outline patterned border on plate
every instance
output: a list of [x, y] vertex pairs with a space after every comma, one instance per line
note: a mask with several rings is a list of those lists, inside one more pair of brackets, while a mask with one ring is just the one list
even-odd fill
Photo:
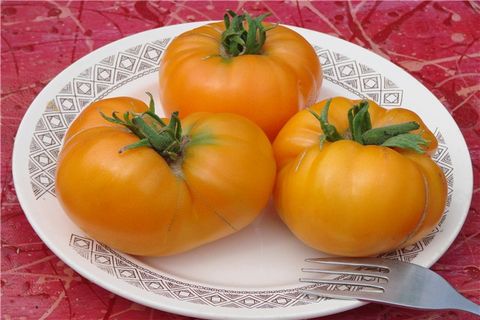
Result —
[[[141, 289], [170, 298], [186, 301], [193, 303], [235, 308], [273, 308], [306, 304], [305, 299], [305, 294], [300, 293], [297, 289], [290, 289], [270, 291], [240, 291], [219, 289], [195, 285], [170, 278], [142, 267], [121, 255], [116, 251], [88, 237], [71, 234], [70, 245], [76, 252], [96, 266], [114, 277]], [[315, 285], [303, 286], [304, 289], [312, 289]], [[317, 297], [309, 300], [318, 301]]]
[[335, 52], [316, 46], [314, 46], [322, 66], [324, 77], [327, 80], [340, 86], [361, 98], [368, 98], [378, 103], [383, 106], [400, 106], [403, 99], [403, 90], [399, 88], [396, 84], [369, 67], [350, 58]]
[[[60, 150], [62, 139], [69, 125], [85, 106], [108, 95], [116, 89], [134, 80], [157, 71], [161, 56], [171, 38], [167, 38], [136, 46], [107, 57], [82, 72], [67, 83], [47, 106], [37, 124], [30, 144], [29, 167], [32, 189], [37, 200], [46, 195], [55, 197], [55, 186], [54, 181], [57, 158]], [[233, 291], [199, 286], [179, 281], [154, 272], [138, 265], [104, 245], [84, 236], [71, 234], [70, 247], [95, 266], [111, 275], [140, 289], [171, 298], [198, 304], [236, 308], [273, 308], [295, 306], [320, 302], [326, 299], [303, 294], [298, 290], [312, 288], [316, 285], [310, 285], [299, 288], [271, 291]], [[351, 92], [361, 98], [369, 98], [384, 106], [400, 106], [403, 99], [403, 90], [399, 88], [390, 80], [369, 67], [347, 57], [327, 49], [315, 46], [316, 51], [322, 65], [325, 79]], [[445, 173], [448, 183], [448, 193], [447, 206], [441, 222], [434, 231], [421, 241], [406, 248], [389, 253], [385, 257], [406, 261], [412, 260], [431, 242], [436, 233], [440, 231], [442, 223], [449, 209], [453, 188], [453, 167], [446, 144], [440, 132], [436, 130], [439, 146], [433, 158]], [[327, 289], [354, 290], [358, 288], [346, 286], [337, 287], [330, 285]], [[361, 278], [366, 282], [372, 279]]]
[[158, 71], [158, 65], [163, 52], [171, 39], [167, 38], [136, 46], [109, 56], [85, 70], [68, 82], [58, 94], [47, 105], [45, 110], [37, 123], [30, 145], [29, 164], [29, 171], [31, 179], [31, 184], [36, 200], [46, 194], [55, 197], [55, 185], [54, 181], [56, 166], [56, 162], [60, 149], [63, 137], [70, 124], [83, 109], [92, 102], [102, 99], [115, 90], [124, 85], [141, 77]]

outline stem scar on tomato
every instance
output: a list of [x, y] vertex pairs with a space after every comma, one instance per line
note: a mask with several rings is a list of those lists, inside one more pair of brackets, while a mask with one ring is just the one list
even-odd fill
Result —
[[409, 132], [419, 129], [420, 125], [414, 121], [407, 122], [375, 128], [372, 127], [369, 111], [368, 112], [369, 104], [368, 100], [363, 100], [349, 109], [347, 114], [349, 126], [348, 130], [343, 136], [339, 133], [334, 125], [328, 122], [328, 112], [332, 99], [328, 99], [327, 102], [320, 115], [311, 109], [309, 111], [319, 122], [323, 133], [320, 137], [320, 145], [322, 146], [325, 141], [332, 142], [343, 140], [352, 140], [364, 145], [376, 145], [394, 148], [394, 147], [412, 150], [421, 154], [426, 153], [422, 146], [428, 145], [428, 140], [422, 137], [422, 133], [414, 134]]

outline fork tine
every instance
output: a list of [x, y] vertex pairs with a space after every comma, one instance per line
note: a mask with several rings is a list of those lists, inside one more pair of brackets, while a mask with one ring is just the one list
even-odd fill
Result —
[[381, 278], [387, 280], [389, 279], [388, 276], [384, 273], [372, 271], [363, 270], [359, 271], [354, 270], [350, 271], [330, 270], [314, 268], [301, 268], [302, 272], [313, 273], [331, 274], [344, 275], [350, 275], [359, 276], [372, 277]]
[[335, 285], [344, 285], [355, 286], [372, 288], [379, 289], [383, 291], [385, 290], [385, 285], [384, 287], [381, 283], [377, 283], [365, 281], [346, 280], [334, 279], [336, 280], [330, 279], [320, 279], [304, 278], [300, 278], [299, 281], [302, 282], [306, 282], [322, 284]]
[[302, 293], [309, 295], [314, 295], [319, 297], [323, 297], [336, 299], [349, 300], [359, 300], [372, 301], [376, 301], [381, 293], [367, 292], [363, 291], [361, 298], [357, 296], [355, 291], [326, 290], [321, 288], [317, 288], [314, 290], [301, 290]]
[[355, 258], [333, 257], [326, 258], [311, 258], [305, 259], [306, 262], [310, 262], [323, 264], [334, 265], [348, 266], [363, 267], [380, 268], [390, 270], [389, 263], [385, 259], [371, 258]]

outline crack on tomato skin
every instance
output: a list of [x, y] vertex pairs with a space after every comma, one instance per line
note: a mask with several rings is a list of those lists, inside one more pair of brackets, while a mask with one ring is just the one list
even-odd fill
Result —
[[178, 190], [176, 200], [175, 210], [169, 223], [165, 237], [164, 243], [167, 251], [168, 251], [169, 236], [173, 229], [173, 225], [179, 214], [180, 213], [178, 209], [180, 207], [181, 199], [181, 187], [183, 186], [186, 191], [186, 195], [188, 194], [192, 210], [195, 210], [193, 214], [197, 217], [197, 211], [194, 205], [195, 200], [206, 207], [209, 211], [215, 214], [215, 215], [235, 232], [240, 230], [237, 228], [224, 217], [221, 213], [216, 210], [200, 197], [199, 196], [195, 196], [195, 192], [191, 186], [187, 183], [184, 176], [182, 171], [182, 177], [178, 176], [177, 182], [177, 186]]
[[177, 160], [167, 164], [169, 165], [169, 166], [171, 170], [172, 174], [183, 181], [185, 181], [185, 177], [182, 169], [183, 165], [183, 155], [181, 155]]
[[307, 150], [304, 150], [301, 155], [299, 159], [296, 164], [294, 171], [294, 172], [298, 172], [300, 166], [307, 152]]
[[[172, 230], [173, 226], [174, 223], [178, 215], [180, 200], [181, 188], [182, 182], [188, 192], [188, 188], [188, 187], [184, 180], [185, 179], [177, 179], [177, 193], [176, 200], [175, 209], [170, 222], [167, 228], [167, 232], [165, 236], [165, 245], [167, 245], [169, 239], [169, 235]], [[190, 197], [191, 199], [191, 196], [189, 192]]]
[[194, 194], [196, 193], [192, 186], [187, 183], [185, 183], [187, 189], [192, 199], [199, 199], [197, 200], [212, 212], [219, 218], [224, 222], [235, 232], [236, 232], [240, 230], [237, 228], [224, 217], [220, 212], [216, 210], [210, 205], [206, 202], [206, 199], [202, 199], [201, 197], [195, 197]]
[[425, 198], [425, 202], [423, 211], [421, 216], [414, 229], [408, 234], [403, 242], [402, 241], [398, 247], [398, 248], [402, 248], [409, 243], [410, 240], [417, 235], [417, 234], [423, 225], [424, 222], [428, 214], [428, 210], [429, 198], [429, 190], [428, 185], [429, 187], [428, 181], [425, 175], [422, 170], [424, 170], [419, 168], [418, 167], [418, 166], [415, 162], [415, 164], [419, 170], [421, 174], [424, 181]]

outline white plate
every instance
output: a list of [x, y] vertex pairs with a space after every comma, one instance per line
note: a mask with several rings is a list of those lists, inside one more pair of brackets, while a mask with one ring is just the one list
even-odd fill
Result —
[[[182, 32], [206, 22], [171, 26], [144, 32], [119, 40], [93, 52], [73, 64], [56, 77], [37, 97], [28, 110], [20, 126], [14, 146], [13, 165], [13, 176], [19, 200], [29, 221], [37, 233], [52, 251], [79, 273], [93, 282], [123, 297], [151, 307], [186, 315], [205, 318], [246, 318], [281, 319], [313, 317], [335, 313], [363, 305], [357, 301], [330, 300], [304, 296], [298, 290], [306, 285], [298, 282], [300, 268], [306, 265], [304, 258], [321, 256], [320, 253], [306, 247], [292, 236], [270, 207], [250, 226], [237, 234], [184, 254], [163, 258], [141, 258], [122, 254], [100, 244], [88, 237], [72, 223], [62, 210], [55, 196], [54, 173], [63, 133], [82, 108], [93, 101], [106, 97], [127, 95], [147, 100], [144, 91], [157, 92], [157, 75], [159, 59], [172, 38]], [[422, 241], [410, 247], [388, 254], [392, 257], [430, 267], [448, 248], [462, 227], [468, 211], [472, 193], [472, 168], [466, 144], [457, 126], [441, 103], [423, 86], [400, 68], [367, 50], [342, 40], [318, 32], [292, 27], [314, 45], [324, 69], [325, 78], [321, 98], [337, 95], [353, 97], [368, 97], [387, 107], [404, 106], [417, 112], [437, 135], [440, 145], [434, 158], [444, 171], [448, 180], [448, 203], [442, 224]]]

